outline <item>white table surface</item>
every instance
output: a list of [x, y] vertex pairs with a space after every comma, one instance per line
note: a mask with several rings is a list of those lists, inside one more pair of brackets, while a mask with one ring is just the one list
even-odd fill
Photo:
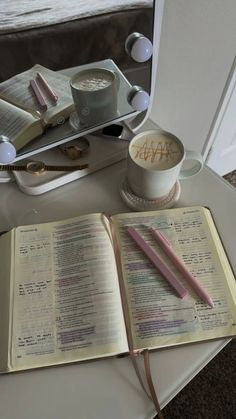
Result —
[[[152, 404], [142, 390], [129, 359], [110, 359], [10, 374], [0, 376], [0, 419], [75, 419], [149, 419], [155, 414]], [[70, 217], [80, 214], [95, 212], [117, 213], [130, 211], [119, 197], [119, 186], [125, 175], [125, 161], [122, 161], [43, 195], [34, 197], [26, 195], [20, 191], [14, 183], [0, 185], [0, 231], [5, 230], [17, 225], [56, 220]], [[151, 362], [153, 377], [162, 408], [229, 342], [225, 339], [216, 341], [157, 351], [151, 353]], [[235, 206], [236, 202], [236, 190], [205, 166], [201, 173], [190, 180], [181, 181], [182, 194], [177, 206], [204, 205], [210, 207], [235, 272], [236, 270], [235, 246], [236, 228]]]

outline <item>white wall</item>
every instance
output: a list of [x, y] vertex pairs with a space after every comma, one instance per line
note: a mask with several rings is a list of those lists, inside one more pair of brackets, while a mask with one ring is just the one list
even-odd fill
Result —
[[179, 137], [188, 148], [202, 151], [219, 100], [236, 52], [236, 0], [165, 0], [165, 7], [163, 19], [158, 71], [154, 100], [150, 118], [163, 128], [170, 131]]

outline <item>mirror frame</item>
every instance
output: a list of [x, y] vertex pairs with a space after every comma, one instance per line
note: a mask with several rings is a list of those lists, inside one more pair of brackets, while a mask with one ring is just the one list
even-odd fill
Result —
[[153, 24], [153, 49], [151, 73], [150, 99], [149, 106], [147, 110], [138, 114], [137, 116], [129, 120], [125, 121], [125, 125], [126, 123], [131, 131], [137, 132], [148, 118], [150, 114], [151, 109], [155, 92], [158, 70], [158, 66], [160, 45], [161, 33], [165, 2], [165, 0], [153, 0], [153, 9], [154, 7], [153, 16], [154, 19]]

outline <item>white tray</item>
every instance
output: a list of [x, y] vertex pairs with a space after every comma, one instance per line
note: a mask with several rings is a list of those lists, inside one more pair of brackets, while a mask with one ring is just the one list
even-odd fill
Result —
[[[66, 156], [62, 152], [57, 146], [44, 152], [38, 153], [27, 159], [21, 160], [20, 165], [27, 161], [42, 161], [47, 164], [58, 165], [75, 165], [87, 163], [90, 164], [88, 168], [79, 171], [67, 172], [54, 172], [46, 171], [38, 175], [28, 173], [25, 171], [14, 171], [13, 174], [20, 189], [27, 194], [34, 195], [39, 195], [68, 183], [121, 160], [126, 157], [129, 142], [124, 140], [109, 138], [104, 138], [93, 135], [87, 135], [86, 137], [90, 144], [89, 151], [83, 157], [76, 160], [71, 160]], [[75, 144], [79, 139], [73, 141]]]

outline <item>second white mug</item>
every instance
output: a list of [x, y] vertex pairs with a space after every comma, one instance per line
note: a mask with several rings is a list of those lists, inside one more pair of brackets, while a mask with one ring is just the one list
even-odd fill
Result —
[[118, 91], [119, 87], [119, 76], [114, 71], [104, 68], [91, 68], [89, 69], [81, 70], [72, 77], [70, 82], [72, 95], [75, 105], [75, 109], [79, 119], [80, 123], [86, 126], [91, 126], [115, 118], [117, 115]]

